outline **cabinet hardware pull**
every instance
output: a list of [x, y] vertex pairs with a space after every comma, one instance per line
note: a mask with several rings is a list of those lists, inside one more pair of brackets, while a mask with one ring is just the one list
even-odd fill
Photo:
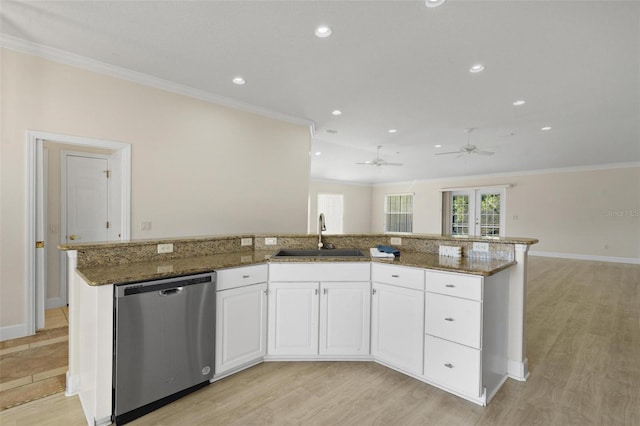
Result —
[[455, 285], [451, 284], [446, 284], [445, 287], [450, 288], [455, 288]]
[[393, 274], [392, 277], [395, 278], [399, 278], [399, 275], [395, 274]]
[[245, 279], [250, 277], [250, 275], [243, 275], [242, 277]]
[[318, 289], [315, 289], [314, 292], [315, 295], [318, 295]]
[[376, 293], [376, 289], [374, 289], [376, 288], [372, 289], [372, 294], [375, 295]]
[[447, 321], [453, 322], [454, 320], [454, 318], [448, 317], [444, 319]]
[[444, 364], [444, 366], [451, 369], [452, 367], [453, 369], [453, 365], [451, 363], [448, 363]]
[[268, 295], [269, 294], [269, 290], [267, 289], [265, 289], [264, 292], [265, 295]]
[[323, 289], [323, 294], [326, 295], [328, 294], [328, 289], [326, 288]]

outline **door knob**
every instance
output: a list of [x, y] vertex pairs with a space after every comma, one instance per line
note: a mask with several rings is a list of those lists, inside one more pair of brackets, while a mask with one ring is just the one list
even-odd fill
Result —
[[78, 237], [74, 234], [73, 234], [69, 236], [69, 239], [72, 240], [76, 240]]

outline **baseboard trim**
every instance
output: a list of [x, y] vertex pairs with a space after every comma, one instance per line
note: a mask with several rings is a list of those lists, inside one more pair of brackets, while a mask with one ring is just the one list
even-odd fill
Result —
[[79, 392], [80, 377], [78, 376], [71, 375], [70, 371], [67, 371], [66, 376], [66, 383], [65, 396], [70, 397], [78, 394]]
[[507, 373], [509, 377], [515, 380], [520, 381], [526, 381], [530, 374], [528, 370], [528, 359], [526, 358], [522, 361], [508, 360], [507, 369]]
[[567, 259], [582, 260], [597, 261], [615, 263], [640, 264], [640, 258], [624, 257], [603, 256], [595, 255], [578, 254], [568, 253], [547, 252], [539, 251], [529, 251], [529, 256], [562, 258]]
[[10, 340], [13, 339], [23, 337], [30, 335], [28, 332], [26, 324], [17, 324], [19, 325], [6, 326], [0, 327], [0, 341]]
[[63, 303], [63, 302], [61, 297], [57, 297], [53, 298], [48, 298], [45, 303], [45, 309], [52, 309], [59, 308], [67, 305]]

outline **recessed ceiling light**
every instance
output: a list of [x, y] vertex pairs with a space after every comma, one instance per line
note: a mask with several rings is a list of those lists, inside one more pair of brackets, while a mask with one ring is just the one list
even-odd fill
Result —
[[338, 132], [337, 130], [333, 129], [328, 129], [327, 128], [326, 133], [335, 134], [339, 133]]
[[390, 129], [389, 128], [388, 133], [393, 133], [391, 134], [396, 133], [397, 133], [397, 129]]
[[239, 85], [243, 85], [247, 82], [246, 81], [243, 77], [237, 76], [238, 77], [234, 77], [232, 81], [233, 81], [234, 84]]
[[438, 144], [433, 146], [436, 148], [440, 148], [443, 146], [440, 144]]
[[543, 131], [547, 131], [552, 129], [552, 127], [550, 126], [544, 126], [546, 127], [542, 127], [541, 130]]
[[338, 110], [334, 110], [333, 112], [332, 110], [332, 115], [337, 116], [342, 115], [342, 111]]
[[331, 28], [325, 25], [321, 25], [317, 27], [315, 31], [315, 35], [319, 38], [325, 38], [329, 37], [332, 33], [332, 32]]
[[322, 154], [319, 150], [318, 152], [315, 152], [314, 155], [316, 156], [320, 156]]
[[482, 72], [485, 68], [485, 66], [481, 64], [476, 64], [472, 66], [469, 71], [472, 73], [477, 73]]
[[513, 105], [516, 106], [520, 106], [525, 104], [526, 102], [525, 100], [519, 99], [521, 100], [517, 100], [513, 102]]
[[437, 7], [441, 5], [446, 1], [444, 0], [426, 0], [425, 3], [427, 7]]

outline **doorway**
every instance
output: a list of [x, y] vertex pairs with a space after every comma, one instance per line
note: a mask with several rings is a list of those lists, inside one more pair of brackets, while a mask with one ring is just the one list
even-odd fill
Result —
[[[110, 240], [128, 240], [130, 236], [131, 155], [131, 145], [119, 142], [44, 132], [27, 131], [27, 142], [28, 205], [26, 273], [25, 304], [26, 319], [24, 336], [34, 334], [36, 329], [43, 328], [45, 319], [44, 314], [47, 296], [46, 281], [46, 246], [57, 246], [61, 241], [56, 238], [48, 238], [48, 229], [46, 225], [46, 210], [47, 188], [45, 174], [45, 155], [44, 142], [69, 145], [83, 149], [101, 149], [110, 151], [114, 167], [112, 169], [117, 172], [117, 179], [113, 180], [121, 196], [115, 208], [118, 225], [117, 237]], [[66, 281], [66, 277], [60, 273], [61, 279]], [[66, 293], [64, 296], [66, 305]]]

